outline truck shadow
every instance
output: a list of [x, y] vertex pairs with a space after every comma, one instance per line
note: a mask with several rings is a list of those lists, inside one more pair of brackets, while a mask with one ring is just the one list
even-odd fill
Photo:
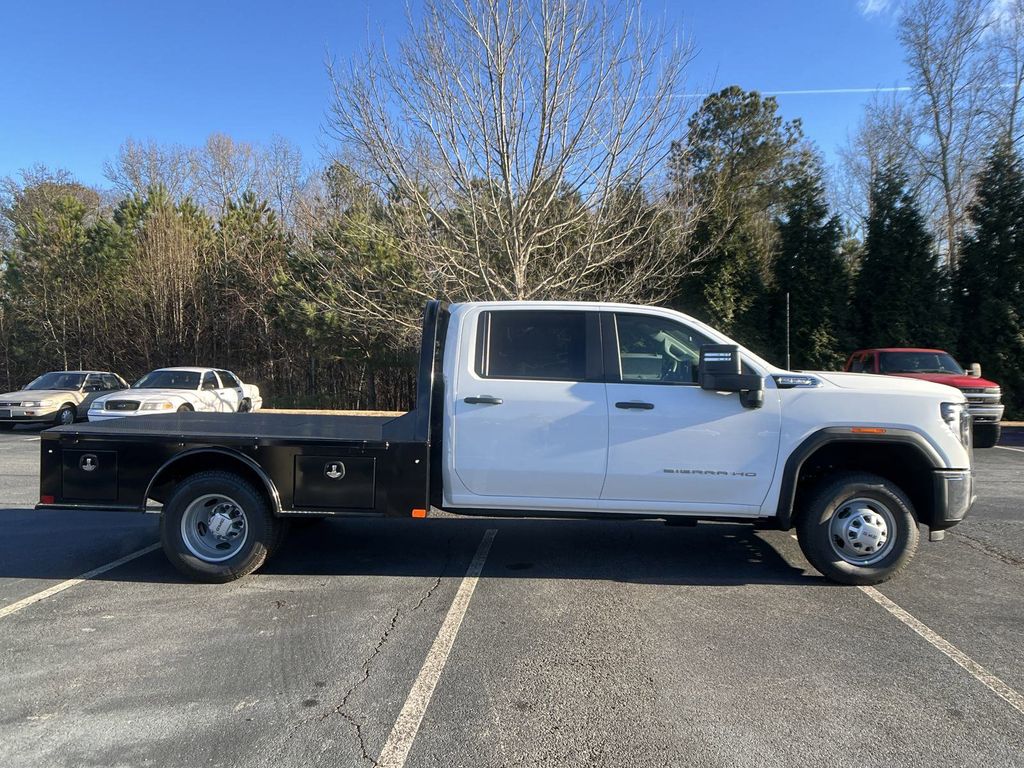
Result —
[[[463, 577], [486, 530], [497, 530], [483, 573], [484, 578], [594, 580], [642, 584], [725, 586], [749, 584], [771, 584], [801, 586], [830, 584], [810, 569], [791, 565], [768, 539], [787, 549], [794, 562], [802, 563], [794, 543], [782, 532], [758, 532], [748, 525], [702, 523], [695, 527], [667, 526], [657, 521], [616, 521], [474, 518], [443, 515], [426, 520], [361, 518], [294, 521], [282, 548], [258, 572], [266, 577], [377, 576], [386, 577]], [[38, 512], [12, 509], [0, 511], [0, 521], [6, 524], [5, 538], [0, 544], [0, 579], [65, 580], [141, 549], [157, 539], [157, 517], [114, 513]], [[182, 583], [186, 581], [157, 550], [93, 577], [97, 581], [152, 583]]]
[[483, 573], [485, 578], [594, 580], [646, 584], [724, 586], [746, 584], [813, 585], [830, 583], [814, 572], [792, 565], [750, 525], [702, 524], [695, 527], [667, 526], [657, 521], [613, 521], [439, 517], [424, 521], [402, 520], [327, 520], [295, 526], [282, 550], [260, 571], [268, 575], [463, 576], [486, 530], [497, 530]]

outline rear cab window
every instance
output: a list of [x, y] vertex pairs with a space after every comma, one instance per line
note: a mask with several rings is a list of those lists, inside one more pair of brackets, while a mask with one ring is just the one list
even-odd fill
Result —
[[594, 312], [568, 310], [498, 310], [481, 313], [477, 330], [475, 372], [481, 378], [555, 381], [581, 381], [596, 378], [594, 367], [599, 361], [598, 315]]

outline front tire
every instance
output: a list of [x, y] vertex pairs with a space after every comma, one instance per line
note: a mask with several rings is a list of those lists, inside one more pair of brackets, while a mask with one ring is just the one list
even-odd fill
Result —
[[863, 586], [883, 583], [905, 568], [915, 553], [918, 542], [918, 523], [911, 502], [897, 485], [879, 476], [866, 473], [843, 472], [827, 478], [810, 493], [798, 517], [797, 530], [800, 547], [810, 563], [827, 578], [842, 584]]
[[973, 430], [974, 447], [981, 449], [991, 448], [997, 445], [1001, 435], [1001, 426], [999, 423], [975, 424]]
[[181, 404], [177, 409], [177, 413], [182, 413], [193, 412], [194, 410], [191, 405], [185, 404]]
[[77, 418], [77, 410], [74, 405], [65, 403], [67, 404], [62, 405], [55, 417], [54, 422], [55, 426], [65, 426], [74, 424]]
[[181, 573], [195, 580], [211, 583], [225, 583], [242, 577], [258, 569], [276, 549], [284, 535], [284, 526], [273, 515], [266, 499], [249, 482], [231, 472], [207, 471], [195, 474], [178, 484], [166, 502], [161, 517], [161, 542], [166, 556]]

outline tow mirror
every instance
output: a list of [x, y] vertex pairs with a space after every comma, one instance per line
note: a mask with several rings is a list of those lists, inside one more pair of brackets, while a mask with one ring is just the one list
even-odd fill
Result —
[[968, 373], [969, 376], [976, 378], [981, 378], [981, 367], [979, 363], [976, 362], [971, 364]]
[[742, 365], [738, 346], [734, 345], [706, 344], [701, 346], [698, 373], [698, 380], [702, 389], [720, 392], [739, 392], [741, 404], [746, 408], [757, 408], [763, 405], [764, 378], [756, 374], [742, 374]]

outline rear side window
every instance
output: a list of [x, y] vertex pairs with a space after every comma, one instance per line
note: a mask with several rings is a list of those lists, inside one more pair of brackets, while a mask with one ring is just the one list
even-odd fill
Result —
[[476, 369], [478, 375], [488, 378], [583, 381], [586, 377], [587, 337], [587, 313], [579, 311], [535, 310], [499, 311], [483, 313], [479, 324]]
[[102, 379], [105, 390], [119, 390], [125, 388], [115, 375], [111, 374], [103, 374]]
[[231, 372], [223, 370], [218, 370], [217, 373], [224, 388], [241, 388], [241, 385], [235, 376]]

